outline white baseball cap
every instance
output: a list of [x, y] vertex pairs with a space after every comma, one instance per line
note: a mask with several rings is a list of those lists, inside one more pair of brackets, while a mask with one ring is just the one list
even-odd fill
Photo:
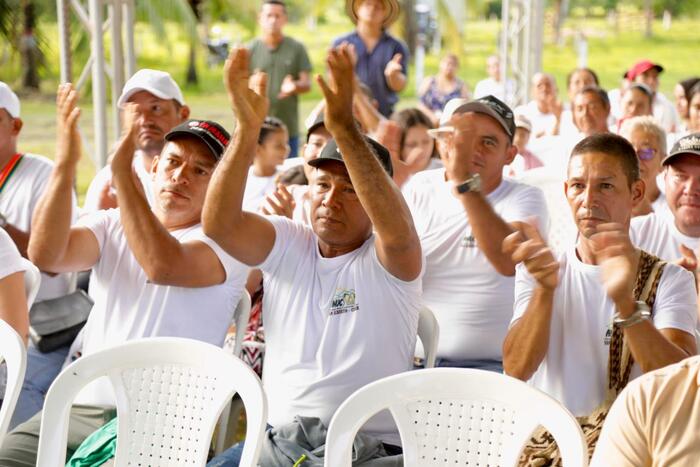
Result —
[[167, 100], [172, 98], [182, 105], [185, 104], [181, 90], [177, 84], [167, 72], [149, 69], [141, 69], [134, 74], [125, 84], [118, 101], [118, 106], [123, 108], [132, 95], [140, 91], [146, 91], [161, 99]]
[[4, 108], [10, 115], [11, 117], [16, 118], [20, 118], [20, 102], [17, 96], [6, 83], [0, 81], [0, 108]]

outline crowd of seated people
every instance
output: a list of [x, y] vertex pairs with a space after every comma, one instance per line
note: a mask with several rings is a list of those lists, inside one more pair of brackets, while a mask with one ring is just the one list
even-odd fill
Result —
[[[29, 343], [27, 373], [9, 434], [0, 447], [0, 466], [35, 466], [44, 395], [60, 371], [76, 359], [133, 339], [163, 336], [187, 337], [222, 346], [235, 308], [247, 288], [262, 310], [265, 344], [262, 380], [269, 406], [266, 450], [281, 443], [297, 443], [310, 424], [323, 434], [338, 406], [357, 389], [382, 378], [414, 369], [419, 311], [427, 305], [440, 326], [436, 366], [488, 370], [520, 379], [555, 398], [577, 417], [611, 413], [611, 427], [603, 424], [604, 416], [583, 428], [602, 435], [596, 465], [651, 465], [698, 454], [700, 443], [681, 452], [670, 438], [649, 437], [647, 426], [660, 426], [650, 412], [672, 410], [660, 403], [645, 405], [647, 394], [677, 391], [667, 380], [697, 380], [696, 352], [700, 255], [700, 77], [684, 79], [674, 88], [675, 106], [658, 89], [664, 67], [645, 59], [630, 64], [618, 93], [605, 91], [594, 69], [576, 67], [566, 78], [567, 103], [560, 100], [554, 75], [543, 72], [532, 76], [532, 101], [512, 108], [512, 83], [500, 83], [498, 56], [487, 59], [490, 78], [476, 86], [473, 100], [459, 76], [458, 57], [445, 55], [438, 74], [423, 83], [419, 107], [404, 106], [397, 94], [405, 87], [409, 54], [404, 44], [386, 31], [400, 13], [397, 0], [349, 0], [347, 10], [357, 29], [337, 39], [325, 58], [326, 76], [315, 76], [323, 98], [307, 118], [298, 158], [288, 158], [296, 132], [272, 114], [271, 104], [297, 94], [270, 96], [269, 86], [293, 86], [270, 82], [250, 48], [235, 47], [223, 67], [227, 115], [218, 123], [193, 116], [178, 85], [167, 72], [142, 68], [127, 81], [119, 97], [123, 131], [107, 165], [92, 180], [83, 207], [78, 209], [74, 190], [81, 153], [79, 93], [68, 83], [57, 89], [57, 143], [53, 160], [20, 152], [20, 100], [5, 83], [0, 83], [0, 225], [0, 316], [27, 341], [29, 323], [23, 276], [33, 262], [43, 273], [38, 301], [70, 296], [78, 272], [91, 270], [88, 291], [95, 305], [78, 337], [47, 353]], [[71, 410], [68, 455], [115, 416], [112, 389], [98, 381], [83, 391]], [[376, 443], [372, 458], [401, 459], [401, 438], [388, 414], [379, 414], [362, 429]], [[550, 212], [546, 191], [525, 181], [533, 169], [558, 182], [571, 212]], [[556, 254], [547, 241], [552, 216], [576, 230], [575, 239]], [[211, 466], [238, 466], [244, 444], [240, 441], [209, 462]], [[264, 0], [260, 21], [270, 22], [270, 10], [287, 19], [283, 0]], [[547, 450], [547, 436], [535, 433], [522, 458]], [[698, 403], [694, 393], [673, 394], [673, 403]], [[631, 439], [623, 433], [632, 425], [638, 428]]]

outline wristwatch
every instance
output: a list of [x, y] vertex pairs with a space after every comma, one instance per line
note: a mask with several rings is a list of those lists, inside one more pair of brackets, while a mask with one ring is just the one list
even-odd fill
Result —
[[462, 182], [454, 185], [457, 193], [462, 194], [469, 192], [480, 192], [481, 188], [481, 180], [479, 174], [474, 174]]
[[0, 228], [5, 228], [8, 223], [7, 219], [1, 212], [0, 214]]
[[651, 312], [649, 306], [645, 302], [641, 301], [635, 301], [635, 312], [633, 313], [627, 318], [623, 318], [616, 312], [613, 318], [613, 324], [621, 328], [626, 328], [637, 324], [645, 320], [649, 320], [651, 317]]

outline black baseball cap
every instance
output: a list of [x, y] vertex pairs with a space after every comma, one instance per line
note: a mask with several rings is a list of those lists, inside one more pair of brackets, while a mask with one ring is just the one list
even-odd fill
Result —
[[222, 126], [215, 122], [206, 120], [197, 120], [191, 119], [175, 127], [165, 136], [165, 140], [172, 141], [181, 137], [195, 137], [207, 146], [216, 160], [220, 160], [230, 140], [230, 135]]
[[[309, 165], [313, 167], [318, 167], [326, 161], [329, 160], [334, 160], [344, 163], [343, 157], [339, 150], [336, 142], [334, 139], [330, 139], [323, 148], [317, 158], [308, 162]], [[393, 168], [389, 151], [384, 146], [370, 138], [363, 136], [363, 138], [370, 146], [375, 156], [379, 161], [389, 176], [393, 176]]]
[[673, 157], [684, 154], [688, 154], [698, 156], [700, 156], [700, 132], [690, 134], [680, 139], [675, 143], [667, 156], [661, 161], [662, 165], [667, 165]]
[[502, 127], [511, 140], [515, 133], [516, 126], [512, 109], [506, 104], [492, 95], [488, 95], [481, 98], [469, 101], [463, 98], [456, 98], [452, 99], [446, 104], [440, 119], [440, 126], [449, 125], [450, 120], [454, 114], [472, 112], [485, 114], [490, 116], [496, 120]]
[[309, 138], [313, 131], [314, 131], [321, 126], [323, 125], [325, 129], [324, 116], [325, 112], [323, 111], [319, 111], [314, 121], [308, 128], [306, 134], [306, 141], [308, 142]]

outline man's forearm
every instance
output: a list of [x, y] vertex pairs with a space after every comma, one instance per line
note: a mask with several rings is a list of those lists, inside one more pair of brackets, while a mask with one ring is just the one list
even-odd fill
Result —
[[[657, 329], [651, 321], [644, 320], [637, 324], [624, 328], [623, 331], [631, 352], [636, 362], [638, 362], [643, 372], [648, 372], [680, 361], [694, 354], [680, 347], [663, 335], [661, 331]], [[634, 303], [631, 299], [626, 303], [619, 305], [618, 308], [628, 308], [622, 313], [629, 316], [634, 310]]]
[[228, 146], [213, 175], [207, 193], [202, 218], [203, 226], [206, 234], [218, 242], [230, 236], [242, 217], [242, 205], [248, 171], [254, 157], [257, 134], [255, 129], [245, 129], [238, 126], [235, 131]]
[[554, 291], [537, 286], [534, 291], [527, 308], [524, 314], [511, 328], [505, 338], [503, 348], [503, 365], [505, 373], [526, 382], [535, 372], [545, 357], [549, 346], [550, 333]]
[[151, 281], [158, 282], [164, 273], [172, 268], [178, 268], [178, 257], [181, 251], [181, 244], [167, 230], [154, 214], [143, 195], [137, 186], [130, 166], [118, 170], [113, 167], [113, 180], [117, 190], [120, 209], [120, 216], [127, 242], [137, 261]]
[[515, 266], [510, 255], [502, 251], [503, 239], [514, 231], [493, 209], [484, 196], [478, 192], [470, 192], [459, 195], [460, 200], [467, 214], [477, 246], [484, 254], [496, 270], [501, 274], [507, 276], [513, 276], [515, 272]]
[[11, 238], [22, 256], [26, 258], [30, 234], [21, 230], [13, 225], [8, 223], [4, 228]]
[[338, 147], [343, 156], [344, 161], [355, 190], [362, 205], [372, 222], [374, 229], [383, 242], [396, 245], [402, 241], [411, 242], [416, 235], [411, 215], [401, 193], [379, 162], [357, 128], [353, 126], [334, 134]]
[[401, 73], [393, 73], [386, 76], [387, 84], [391, 90], [395, 92], [399, 92], [403, 90], [407, 82], [406, 74]]
[[73, 189], [75, 178], [76, 167], [68, 165], [56, 165], [52, 171], [47, 188], [37, 204], [33, 217], [32, 230], [27, 249], [29, 259], [40, 269], [51, 272], [64, 255], [69, 242], [73, 203]]

